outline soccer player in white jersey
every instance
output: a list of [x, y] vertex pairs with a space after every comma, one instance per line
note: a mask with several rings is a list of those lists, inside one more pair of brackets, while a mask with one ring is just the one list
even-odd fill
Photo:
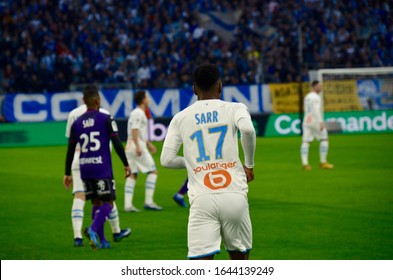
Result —
[[[71, 214], [73, 231], [74, 231], [74, 246], [79, 247], [83, 246], [82, 235], [82, 230], [84, 214], [85, 199], [84, 187], [80, 175], [79, 157], [80, 153], [80, 148], [78, 143], [75, 151], [72, 166], [73, 195], [74, 195]], [[122, 238], [130, 236], [131, 228], [121, 229], [120, 227], [118, 210], [115, 202], [113, 202], [113, 208], [109, 216], [109, 222], [113, 235], [114, 242], [119, 242]], [[69, 115], [66, 128], [66, 137], [69, 138], [72, 125], [76, 119], [87, 111], [87, 106], [84, 104], [72, 110]], [[110, 113], [104, 109], [100, 108], [99, 111], [109, 115]]]
[[[252, 231], [247, 194], [248, 190], [248, 183], [254, 179], [254, 158], [256, 137], [254, 128], [247, 108], [244, 104], [221, 101], [222, 84], [217, 66], [205, 64], [196, 68], [194, 72], [194, 92], [198, 97], [198, 101], [174, 116], [168, 129], [161, 156], [161, 165], [170, 168], [186, 168], [188, 176], [188, 193], [190, 204], [190, 209], [188, 225], [188, 259], [213, 259], [215, 254], [220, 253], [220, 246], [222, 240], [231, 259], [248, 259], [252, 244]], [[239, 129], [241, 134], [241, 143], [245, 157], [243, 165], [239, 158], [238, 143], [238, 133]], [[182, 144], [184, 157], [177, 155]]]
[[318, 81], [313, 81], [311, 85], [312, 91], [307, 94], [304, 99], [304, 110], [303, 129], [303, 133], [301, 149], [301, 160], [303, 165], [303, 169], [307, 171], [311, 169], [308, 159], [309, 147], [310, 143], [316, 138], [320, 141], [320, 168], [325, 169], [332, 169], [333, 165], [327, 162], [328, 144], [328, 135], [321, 112], [321, 98], [319, 94], [322, 90], [322, 84]]
[[146, 113], [149, 103], [149, 99], [147, 96], [145, 91], [141, 90], [134, 94], [134, 101], [137, 106], [130, 114], [128, 122], [128, 138], [125, 152], [132, 171], [131, 176], [126, 179], [125, 188], [125, 193], [124, 212], [140, 212], [133, 204], [134, 191], [138, 174], [138, 171], [148, 174], [145, 183], [145, 199], [144, 208], [148, 210], [162, 210], [163, 208], [155, 203], [153, 199], [157, 178], [157, 170], [151, 153], [156, 153], [156, 148], [148, 139], [148, 120]]

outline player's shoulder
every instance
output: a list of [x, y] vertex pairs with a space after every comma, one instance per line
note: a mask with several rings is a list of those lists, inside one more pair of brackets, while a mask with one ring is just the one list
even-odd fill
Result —
[[97, 112], [98, 117], [99, 115], [100, 117], [101, 118], [105, 120], [111, 120], [113, 119], [111, 115], [110, 116], [109, 112], [104, 112], [100, 110]]
[[308, 92], [305, 96], [306, 99], [313, 99], [318, 97], [318, 94], [312, 91], [310, 92]]
[[134, 116], [140, 116], [145, 115], [145, 113], [141, 108], [137, 107], [135, 108], [131, 111], [131, 115]]
[[248, 107], [244, 103], [236, 102], [222, 101], [223, 106], [226, 108], [235, 112], [239, 110], [247, 110], [248, 112]]
[[87, 108], [85, 104], [81, 105], [72, 110], [69, 115], [71, 117], [78, 117], [84, 114], [87, 110]]
[[189, 106], [177, 113], [172, 117], [171, 123], [173, 124], [178, 123], [178, 124], [183, 122], [183, 120], [185, 120], [191, 116], [194, 116], [196, 111], [196, 109], [195, 104], [193, 104]]
[[110, 112], [107, 110], [103, 108], [99, 108], [99, 112], [109, 115], [110, 115]]
[[188, 107], [175, 114], [172, 118], [172, 122], [177, 121], [175, 120], [181, 119], [190, 114], [193, 110], [194, 109], [190, 108], [192, 105]]

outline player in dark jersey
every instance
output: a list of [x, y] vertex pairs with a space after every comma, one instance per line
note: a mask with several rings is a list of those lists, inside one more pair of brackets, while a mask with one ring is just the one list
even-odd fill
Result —
[[73, 123], [69, 139], [64, 180], [64, 184], [67, 188], [72, 184], [71, 168], [74, 152], [78, 142], [81, 148], [80, 157], [80, 171], [85, 191], [86, 199], [91, 199], [93, 204], [93, 222], [91, 226], [85, 229], [85, 234], [90, 241], [90, 244], [93, 249], [110, 248], [110, 244], [106, 239], [104, 235], [104, 224], [109, 215], [113, 206], [113, 202], [116, 198], [114, 184], [110, 147], [109, 142], [112, 141], [113, 146], [123, 163], [125, 170], [125, 176], [128, 177], [131, 173], [124, 150], [119, 137], [116, 122], [109, 115], [99, 112], [100, 104], [100, 98], [97, 87], [93, 85], [89, 85], [84, 88], [83, 95], [83, 100], [87, 107], [87, 112], [81, 116]]

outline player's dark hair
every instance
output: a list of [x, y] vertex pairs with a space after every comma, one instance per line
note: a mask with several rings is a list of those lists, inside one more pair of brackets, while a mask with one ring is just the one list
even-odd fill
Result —
[[319, 83], [319, 81], [318, 80], [314, 80], [313, 82], [312, 80], [311, 86], [313, 87]]
[[99, 92], [97, 87], [93, 84], [88, 84], [90, 85], [85, 86], [83, 90], [83, 98], [87, 106], [91, 105], [95, 98], [99, 97]]
[[144, 90], [140, 90], [136, 92], [134, 96], [134, 102], [138, 105], [140, 105], [142, 103], [146, 96], [146, 92]]
[[201, 90], [205, 92], [210, 90], [220, 79], [220, 74], [218, 69], [215, 65], [209, 64], [202, 64], [195, 69], [193, 75], [194, 85]]

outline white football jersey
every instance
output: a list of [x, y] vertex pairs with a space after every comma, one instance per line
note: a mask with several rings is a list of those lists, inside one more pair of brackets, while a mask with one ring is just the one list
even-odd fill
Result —
[[138, 107], [136, 107], [130, 114], [128, 121], [127, 127], [128, 135], [128, 140], [132, 140], [132, 130], [137, 128], [138, 132], [139, 144], [142, 145], [146, 145], [148, 129], [148, 120], [144, 111]]
[[251, 118], [246, 105], [239, 103], [227, 102], [215, 99], [197, 101], [192, 105], [175, 115], [172, 120], [168, 129], [164, 144], [164, 148], [169, 148], [177, 151], [183, 143], [183, 153], [188, 174], [189, 183], [188, 184], [189, 190], [188, 194], [191, 202], [197, 196], [205, 193], [228, 192], [240, 192], [246, 194], [248, 191], [247, 179], [241, 162], [238, 153], [238, 132], [237, 123], [242, 118]]
[[[68, 139], [70, 137], [71, 129], [72, 125], [78, 117], [79, 117], [84, 114], [87, 110], [87, 105], [83, 104], [72, 110], [69, 114], [66, 127], [66, 131], [65, 135]], [[72, 165], [72, 169], [79, 169], [79, 164], [80, 146], [78, 142], [75, 151]], [[106, 114], [110, 115], [109, 111], [106, 110], [100, 107], [99, 111]]]
[[321, 111], [321, 97], [315, 92], [310, 92], [305, 96], [304, 101], [304, 119], [303, 124], [307, 126], [316, 126], [318, 127], [323, 120], [322, 118]]

